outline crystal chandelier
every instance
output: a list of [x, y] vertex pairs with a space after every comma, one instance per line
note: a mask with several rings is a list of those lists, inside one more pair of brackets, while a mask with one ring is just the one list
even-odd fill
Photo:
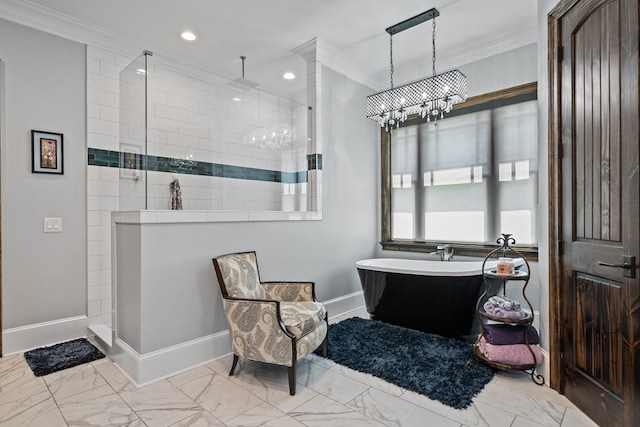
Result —
[[[368, 96], [366, 102], [366, 113], [367, 117], [376, 121], [389, 132], [395, 126], [396, 128], [411, 115], [419, 115], [429, 121], [444, 118], [444, 113], [449, 113], [454, 105], [465, 101], [467, 97], [467, 79], [458, 69], [436, 74], [435, 19], [440, 13], [434, 8], [385, 29], [390, 36], [390, 78], [391, 88], [381, 92]], [[393, 62], [393, 35], [429, 20], [433, 21], [432, 39], [432, 76], [411, 82], [398, 87], [394, 87], [393, 78], [394, 67]]]

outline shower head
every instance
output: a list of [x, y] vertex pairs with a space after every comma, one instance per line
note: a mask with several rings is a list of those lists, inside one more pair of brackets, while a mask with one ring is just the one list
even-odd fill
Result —
[[259, 83], [251, 81], [252, 80], [245, 79], [245, 64], [246, 56], [241, 56], [240, 58], [242, 62], [242, 73], [241, 77], [231, 81], [227, 83], [227, 85], [241, 90], [248, 90], [253, 89], [259, 85]]

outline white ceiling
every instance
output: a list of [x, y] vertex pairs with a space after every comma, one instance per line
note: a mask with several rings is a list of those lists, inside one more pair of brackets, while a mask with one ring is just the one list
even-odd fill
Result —
[[[107, 34], [153, 52], [230, 79], [241, 77], [241, 54], [246, 56], [245, 78], [260, 83], [259, 88], [273, 92], [293, 94], [305, 89], [306, 62], [291, 50], [316, 37], [325, 64], [375, 89], [383, 89], [389, 86], [389, 37], [384, 29], [434, 7], [441, 13], [436, 22], [437, 69], [441, 71], [535, 42], [537, 35], [537, 0], [286, 0], [24, 0], [20, 3], [42, 7], [72, 23], [81, 23], [101, 34]], [[394, 36], [394, 82], [398, 84], [431, 74], [431, 20]], [[186, 42], [178, 36], [187, 28], [199, 36], [195, 42]], [[299, 78], [287, 82], [281, 77], [285, 71], [293, 71]]]

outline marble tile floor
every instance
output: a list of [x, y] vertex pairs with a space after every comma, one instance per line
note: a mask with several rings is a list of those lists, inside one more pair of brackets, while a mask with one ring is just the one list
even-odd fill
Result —
[[[286, 368], [246, 361], [239, 364], [236, 376], [228, 377], [232, 357], [213, 361], [185, 372], [137, 389], [108, 358], [41, 377], [35, 377], [21, 354], [0, 358], [0, 426], [41, 426], [46, 427], [69, 426], [176, 426], [264, 426], [268, 427], [323, 426], [458, 426], [523, 427], [544, 426], [553, 427], [592, 426], [596, 425], [566, 399], [550, 388], [533, 384], [528, 376], [520, 373], [498, 373], [466, 410], [456, 410], [419, 395], [313, 355], [298, 362], [297, 395], [289, 396]], [[367, 317], [362, 310], [334, 318], [332, 323], [355, 315]]]

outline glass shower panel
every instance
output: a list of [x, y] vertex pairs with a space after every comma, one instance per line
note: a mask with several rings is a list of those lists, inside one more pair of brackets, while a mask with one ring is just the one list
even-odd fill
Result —
[[307, 203], [307, 173], [298, 171], [306, 171], [308, 167], [307, 152], [308, 152], [309, 128], [311, 117], [311, 111], [309, 107], [295, 102], [291, 102], [290, 110], [291, 110], [290, 120], [291, 128], [291, 144], [286, 154], [283, 153], [281, 171], [292, 171], [282, 179], [282, 197], [281, 210], [286, 211], [305, 212], [309, 210]]
[[320, 153], [308, 157], [310, 112], [307, 106], [282, 96], [269, 93], [236, 81], [229, 82], [213, 75], [193, 76], [172, 68], [169, 59], [143, 54], [120, 73], [120, 210], [177, 210], [306, 212], [308, 205], [307, 183], [309, 168], [321, 169]]
[[119, 133], [120, 138], [119, 199], [119, 211], [147, 210], [146, 183], [147, 179], [146, 168], [146, 85], [148, 73], [147, 66], [147, 56], [144, 52], [130, 64], [120, 72], [119, 85], [120, 128]]

